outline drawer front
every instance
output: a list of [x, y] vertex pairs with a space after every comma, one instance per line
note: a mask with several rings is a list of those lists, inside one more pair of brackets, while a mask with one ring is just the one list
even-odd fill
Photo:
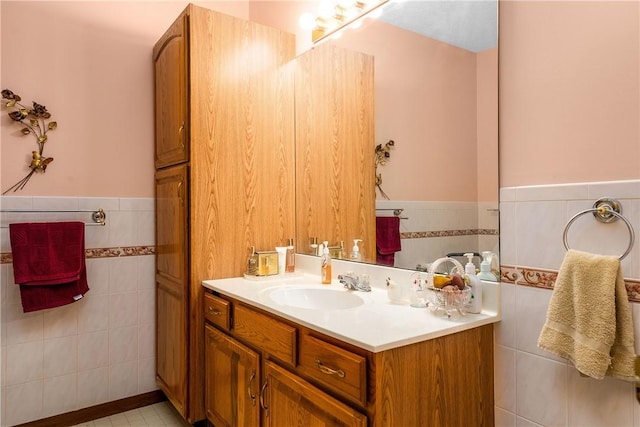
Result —
[[294, 367], [296, 363], [297, 329], [269, 316], [265, 315], [242, 305], [235, 305], [234, 310], [234, 326], [233, 330], [237, 337], [246, 341], [265, 351], [271, 355]]
[[299, 361], [301, 372], [319, 381], [338, 394], [366, 407], [366, 358], [350, 352], [309, 335], [305, 335], [300, 338], [300, 348]]
[[231, 314], [230, 307], [230, 302], [226, 300], [207, 293], [204, 293], [204, 311], [205, 319], [215, 325], [226, 330], [230, 330], [230, 318]]

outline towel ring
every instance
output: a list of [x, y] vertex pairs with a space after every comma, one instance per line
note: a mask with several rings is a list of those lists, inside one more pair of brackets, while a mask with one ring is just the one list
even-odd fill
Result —
[[619, 219], [623, 220], [629, 232], [630, 238], [628, 247], [624, 253], [619, 256], [619, 260], [624, 259], [631, 251], [635, 242], [635, 234], [632, 226], [629, 220], [621, 214], [621, 206], [617, 200], [608, 198], [602, 198], [594, 203], [593, 208], [582, 211], [573, 216], [568, 222], [564, 230], [563, 237], [564, 248], [569, 251], [568, 238], [568, 230], [575, 220], [581, 216], [588, 213], [593, 213], [594, 217], [601, 222], [608, 223], [613, 222]]

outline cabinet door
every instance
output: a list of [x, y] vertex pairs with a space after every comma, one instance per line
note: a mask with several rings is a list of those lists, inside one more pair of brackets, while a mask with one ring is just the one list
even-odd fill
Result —
[[166, 280], [181, 286], [186, 286], [187, 282], [188, 240], [188, 197], [189, 193], [187, 165], [180, 165], [175, 167], [158, 171], [155, 175], [156, 209], [155, 219], [156, 223], [156, 273]]
[[260, 422], [260, 408], [258, 404], [258, 398], [260, 375], [260, 358], [259, 354], [209, 325], [205, 329], [206, 338], [205, 363], [205, 402], [207, 418], [217, 427], [247, 427], [258, 426]]
[[266, 396], [260, 396], [266, 402], [264, 406], [267, 425], [272, 427], [291, 426], [359, 426], [366, 427], [367, 423], [366, 416], [352, 408], [340, 402], [298, 377], [268, 360], [265, 364]]
[[159, 168], [187, 161], [189, 156], [188, 137], [188, 112], [187, 108], [188, 96], [187, 64], [188, 40], [186, 31], [187, 27], [187, 16], [182, 16], [170, 28], [156, 45], [154, 52], [155, 90], [155, 114], [156, 140], [155, 167]]
[[187, 318], [189, 297], [187, 273], [187, 190], [187, 167], [183, 165], [156, 172], [156, 356], [156, 376], [158, 384], [179, 412], [186, 417], [187, 392], [187, 358], [188, 339]]

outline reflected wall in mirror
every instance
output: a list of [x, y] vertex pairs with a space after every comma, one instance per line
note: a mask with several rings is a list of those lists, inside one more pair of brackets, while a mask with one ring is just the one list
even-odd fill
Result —
[[[389, 162], [377, 169], [382, 176], [382, 186], [390, 201], [377, 194], [375, 217], [393, 215], [394, 210], [401, 209], [399, 227], [401, 250], [395, 253], [393, 265], [401, 268], [420, 269], [436, 259], [450, 253], [498, 251], [498, 221], [497, 42], [497, 5], [495, 1], [413, 1], [392, 3], [386, 5], [396, 10], [378, 20], [367, 19], [359, 29], [347, 29], [338, 40], [328, 40], [322, 43], [373, 56], [374, 62], [375, 136], [371, 140], [371, 154], [377, 144], [385, 144], [389, 139], [396, 141]], [[418, 26], [409, 31], [391, 23], [403, 21], [404, 27], [413, 21], [410, 17], [417, 18], [422, 29], [437, 26], [438, 37], [455, 27], [457, 31], [466, 28], [486, 27], [493, 30], [492, 42], [480, 48], [449, 44], [417, 33]], [[303, 236], [309, 236], [305, 223], [297, 220], [298, 251], [304, 253], [308, 245]], [[375, 243], [365, 242], [364, 262], [376, 262]], [[461, 15], [467, 15], [477, 20], [484, 16], [489, 22], [483, 25], [461, 23]], [[351, 167], [342, 163], [339, 170], [331, 169], [332, 162], [329, 158], [326, 163], [326, 173], [338, 175]], [[328, 96], [314, 107], [322, 109], [335, 103]], [[312, 234], [323, 240], [333, 232], [315, 229]], [[351, 250], [350, 232], [344, 231], [346, 251]], [[489, 7], [489, 12], [479, 13], [475, 8], [481, 3]], [[336, 69], [329, 67], [318, 72], [334, 76]], [[316, 199], [313, 203], [330, 205], [333, 201]], [[297, 176], [297, 201], [301, 186]], [[298, 172], [303, 168], [298, 157]], [[342, 225], [328, 224], [334, 228]]]

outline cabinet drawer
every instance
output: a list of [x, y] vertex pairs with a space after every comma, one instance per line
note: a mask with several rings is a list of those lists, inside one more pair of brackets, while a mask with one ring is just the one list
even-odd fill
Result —
[[234, 326], [233, 330], [238, 337], [262, 349], [271, 355], [295, 367], [296, 359], [297, 329], [271, 317], [241, 305], [235, 305], [234, 310]]
[[215, 325], [226, 330], [230, 330], [230, 305], [229, 301], [223, 299], [207, 293], [204, 293], [204, 311], [205, 319]]
[[366, 359], [363, 357], [308, 335], [303, 335], [300, 340], [299, 364], [303, 373], [319, 381], [338, 394], [344, 397], [366, 406]]

